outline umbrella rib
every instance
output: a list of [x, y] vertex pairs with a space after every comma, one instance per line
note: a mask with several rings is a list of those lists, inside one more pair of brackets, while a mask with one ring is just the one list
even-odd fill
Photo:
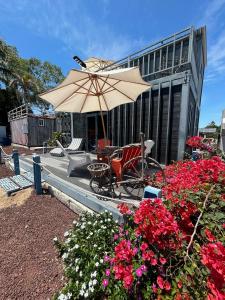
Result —
[[[114, 79], [118, 81], [107, 88], [106, 89], [104, 92], [105, 93], [109, 91], [107, 90], [111, 90], [109, 89], [113, 87], [121, 81], [122, 80]], [[108, 81], [107, 84], [109, 84]]]
[[[113, 87], [110, 83], [106, 83], [112, 87], [120, 93], [124, 95], [124, 96], [128, 98], [132, 101], [134, 102], [136, 101], [131, 98], [131, 97], [119, 90], [114, 86]], [[101, 77], [100, 79], [102, 80]]]
[[80, 114], [82, 110], [86, 101], [88, 96], [93, 83], [93, 82], [90, 76], [88, 77], [91, 79], [91, 83], [88, 90], [88, 94], [87, 92], [86, 95], [80, 110]]
[[[55, 105], [55, 109], [59, 107], [62, 103], [70, 98], [73, 94], [78, 92], [78, 90], [82, 87], [80, 87], [75, 91], [74, 91], [66, 98], [61, 101], [60, 102], [56, 107]], [[89, 77], [88, 80], [83, 84], [85, 84], [89, 81]]]
[[[107, 82], [107, 81], [109, 77], [109, 75], [108, 75], [104, 82], [102, 87], [101, 88], [102, 91], [104, 87]], [[99, 87], [100, 87], [100, 86], [99, 85]]]
[[[38, 95], [41, 96], [47, 94], [56, 90], [58, 90], [67, 86], [74, 84], [74, 82], [70, 82], [72, 83], [69, 83], [65, 85], [58, 87], [56, 87], [52, 89], [47, 91], [40, 94]], [[77, 81], [78, 82], [79, 82], [86, 79], [87, 78], [83, 78]]]
[[[104, 94], [101, 90], [100, 86], [98, 81], [96, 81], [97, 86], [98, 84], [99, 89], [104, 101], [108, 111], [109, 111], [109, 109], [105, 99]], [[104, 85], [103, 84], [103, 86], [104, 86]]]

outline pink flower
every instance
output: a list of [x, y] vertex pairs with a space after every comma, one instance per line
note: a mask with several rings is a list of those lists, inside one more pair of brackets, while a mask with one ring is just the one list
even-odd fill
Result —
[[110, 269], [106, 269], [105, 274], [107, 275], [105, 276], [110, 276]]
[[110, 257], [106, 255], [104, 258], [105, 263], [106, 262], [110, 260]]
[[144, 265], [143, 265], [140, 267], [143, 272], [146, 272], [147, 271], [147, 267]]
[[119, 236], [118, 234], [114, 234], [114, 240], [116, 240], [120, 237]]
[[138, 251], [138, 248], [136, 246], [133, 250], [133, 254], [136, 255]]
[[136, 271], [136, 275], [139, 277], [143, 276], [142, 275], [142, 271], [141, 268], [138, 268]]
[[102, 283], [104, 287], [108, 286], [109, 281], [107, 280], [109, 279], [103, 279], [103, 282]]
[[153, 292], [156, 293], [157, 293], [157, 289], [158, 290], [155, 283], [153, 283], [152, 288]]

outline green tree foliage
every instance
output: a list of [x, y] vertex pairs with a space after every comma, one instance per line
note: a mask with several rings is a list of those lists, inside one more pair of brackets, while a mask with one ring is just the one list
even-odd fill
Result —
[[9, 45], [4, 41], [0, 39], [0, 94], [4, 89], [4, 96], [0, 97], [0, 106], [5, 109], [5, 115], [8, 110], [12, 109], [22, 104], [29, 103], [33, 104], [45, 109], [49, 107], [48, 103], [41, 100], [38, 96], [38, 94], [55, 86], [64, 79], [61, 69], [57, 66], [45, 61], [43, 62], [36, 58], [24, 59], [20, 57], [16, 48]]

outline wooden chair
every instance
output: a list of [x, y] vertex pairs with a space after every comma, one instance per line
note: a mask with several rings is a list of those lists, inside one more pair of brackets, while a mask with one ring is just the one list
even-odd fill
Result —
[[106, 146], [110, 146], [111, 145], [111, 141], [108, 139], [104, 140], [106, 139], [99, 139], [97, 145], [97, 150], [96, 148], [97, 156], [97, 160], [103, 162], [108, 162], [108, 160], [106, 156], [107, 153], [105, 148]]
[[121, 154], [119, 158], [112, 158], [111, 162], [111, 166], [114, 173], [115, 173], [118, 180], [121, 180], [122, 170], [123, 167], [126, 162], [133, 158], [141, 155], [141, 145], [139, 144], [131, 144], [133, 145], [128, 145], [123, 147], [117, 152], [118, 150], [114, 151], [118, 153], [120, 152]]

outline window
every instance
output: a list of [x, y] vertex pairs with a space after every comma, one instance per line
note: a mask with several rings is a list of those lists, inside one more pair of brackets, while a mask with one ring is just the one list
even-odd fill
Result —
[[44, 119], [39, 119], [39, 126], [44, 127]]

